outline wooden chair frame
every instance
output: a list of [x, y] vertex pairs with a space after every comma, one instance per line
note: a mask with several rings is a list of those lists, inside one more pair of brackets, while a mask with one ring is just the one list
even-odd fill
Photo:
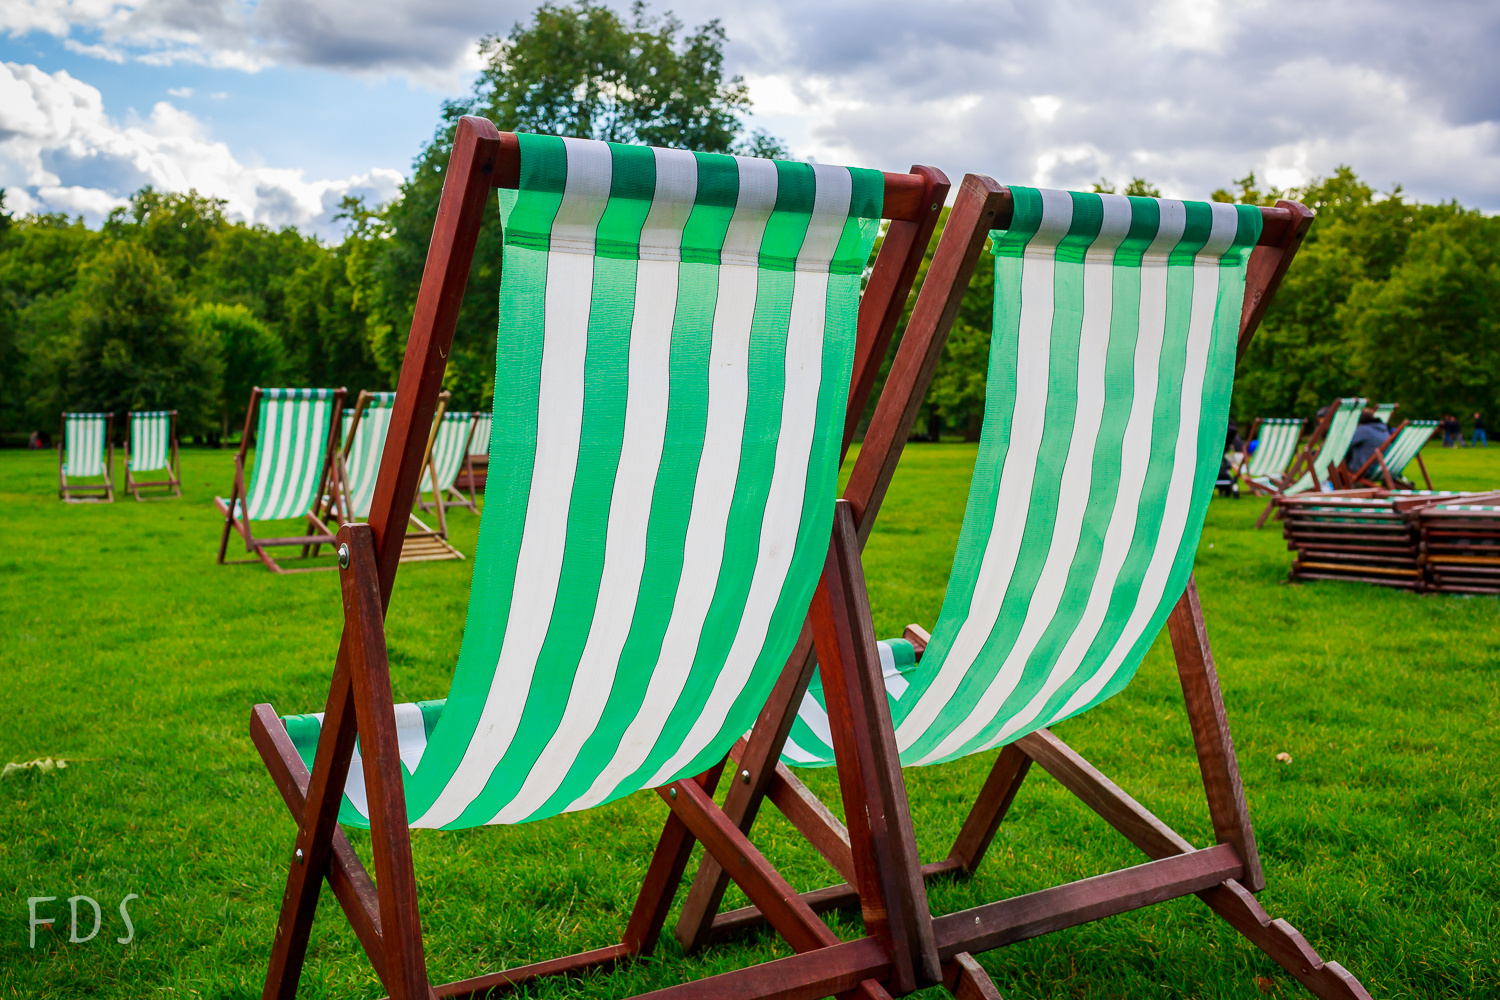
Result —
[[[885, 831], [886, 817], [907, 817], [897, 769], [866, 770], [847, 756], [870, 757], [869, 734], [883, 731], [864, 706], [889, 714], [882, 697], [847, 705], [838, 729], [848, 775], [844, 802], [850, 814], [870, 817], [856, 832], [882, 838], [856, 861], [854, 872], [865, 898], [879, 902], [868, 923], [872, 937], [841, 943], [711, 799], [724, 763], [693, 779], [656, 790], [671, 810], [622, 940], [616, 945], [434, 988], [427, 977], [382, 624], [421, 476], [447, 356], [490, 187], [519, 183], [519, 143], [483, 119], [460, 119], [401, 373], [382, 469], [367, 525], [346, 525], [338, 532], [345, 624], [313, 767], [309, 773], [270, 706], [255, 706], [251, 734], [299, 827], [263, 996], [289, 999], [294, 995], [321, 886], [326, 879], [391, 998], [467, 996], [511, 989], [545, 976], [602, 968], [652, 952], [696, 840], [720, 861], [799, 955], [660, 992], [681, 997], [807, 997], [854, 994], [875, 1000], [887, 996], [885, 981], [901, 994], [938, 973], [935, 967], [913, 966], [910, 933], [926, 890], [908, 862], [909, 830]], [[892, 220], [863, 294], [844, 442], [846, 451], [946, 196], [949, 182], [938, 170], [916, 166], [910, 174], [886, 174], [885, 215]], [[831, 676], [851, 690], [873, 691], [881, 683], [877, 658], [865, 650], [853, 665], [868, 676], [846, 676], [839, 670], [842, 634], [832, 625], [845, 615], [847, 581], [858, 579], [851, 508], [840, 503], [829, 560], [814, 603], [811, 629]], [[373, 883], [336, 820], [356, 734], [360, 739], [370, 807]], [[914, 415], [921, 398], [905, 401]]]
[[[217, 561], [219, 565], [261, 562], [270, 571], [280, 574], [330, 570], [331, 566], [284, 568], [267, 550], [273, 547], [301, 547], [301, 558], [317, 555], [319, 546], [335, 542], [335, 532], [327, 524], [320, 508], [327, 502], [341, 515], [347, 507], [339, 453], [342, 411], [347, 389], [341, 387], [335, 390], [334, 405], [319, 483], [311, 507], [303, 516], [307, 522], [304, 536], [256, 538], [248, 518], [236, 515], [237, 503], [242, 509], [246, 498], [245, 463], [263, 391], [260, 386], [252, 388], [240, 445], [234, 459], [235, 469], [233, 486], [227, 505], [216, 497], [215, 506], [226, 516]], [[225, 560], [231, 529], [239, 532], [254, 559]]]
[[68, 503], [113, 503], [112, 469], [113, 463], [113, 413], [106, 414], [105, 453], [103, 484], [74, 485], [68, 482], [66, 472], [66, 412], [60, 417], [59, 434], [57, 445], [59, 466], [59, 498]]
[[[469, 453], [476, 427], [472, 424], [470, 433], [465, 445], [465, 454], [463, 462], [463, 471], [459, 480], [455, 480], [456, 491], [462, 498], [462, 487], [469, 490], [467, 497], [453, 503], [465, 505], [478, 516], [480, 512], [477, 505], [476, 478], [474, 459], [479, 456]], [[474, 416], [476, 425], [480, 416], [485, 414], [480, 411], [475, 411]], [[484, 466], [486, 474], [488, 470], [488, 457], [486, 454]]]
[[177, 432], [178, 410], [168, 411], [170, 418], [169, 443], [170, 455], [166, 480], [141, 482], [135, 481], [131, 473], [130, 462], [133, 444], [133, 423], [130, 419], [133, 411], [126, 413], [127, 434], [125, 452], [125, 487], [140, 503], [149, 500], [169, 499], [167, 496], [143, 497], [139, 494], [142, 489], [163, 488], [171, 489], [173, 497], [181, 497], [181, 480]]
[[[1046, 729], [1007, 746], [999, 755], [946, 859], [919, 866], [919, 882], [941, 876], [969, 876], [976, 870], [1030, 766], [1038, 763], [1149, 857], [1145, 864], [943, 916], [931, 916], [922, 888], [917, 928], [907, 937], [922, 947], [913, 964], [942, 969], [942, 980], [958, 996], [1000, 996], [968, 955], [1193, 892], [1320, 997], [1368, 997], [1361, 984], [1335, 963], [1324, 963], [1290, 924], [1269, 917], [1251, 895], [1265, 885], [1202, 613], [1191, 578], [1168, 623], [1217, 843], [1196, 849]], [[747, 834], [763, 801], [769, 799], [848, 882], [803, 894], [802, 898], [816, 913], [859, 903], [868, 915], [873, 904], [851, 876], [853, 860], [871, 847], [853, 827], [847, 829], [778, 759], [811, 678], [812, 660], [789, 663], [751, 734], [730, 753], [745, 780], [731, 784], [723, 810]], [[904, 423], [887, 416], [896, 429], [908, 431], [988, 230], [1008, 222], [1009, 193], [991, 180], [966, 176], [938, 249], [912, 319], [941, 312], [946, 318], [920, 358], [904, 339], [890, 375], [912, 377], [912, 411]], [[1264, 233], [1250, 260], [1238, 348], [1241, 357], [1313, 220], [1309, 209], [1283, 200], [1264, 212]], [[677, 937], [687, 950], [764, 923], [757, 906], [718, 914], [727, 879], [721, 864], [705, 857], [697, 873], [677, 927]], [[879, 781], [895, 786], [894, 797], [905, 799], [892, 729], [872, 734], [871, 743], [889, 747], [885, 762], [873, 761]], [[875, 640], [866, 603], [851, 602], [855, 635], [839, 638], [871, 657]], [[866, 715], [889, 727], [883, 682], [878, 670]], [[843, 562], [851, 592], [864, 592], [858, 559]], [[840, 720], [833, 692], [840, 684], [824, 674], [831, 723]], [[860, 514], [858, 465], [849, 486], [852, 520]], [[867, 535], [869, 514], [883, 495], [888, 476], [870, 496], [860, 534]], [[881, 444], [882, 411], [878, 409], [864, 448]], [[920, 652], [926, 632], [912, 625], [906, 635]], [[881, 461], [894, 465], [900, 446], [884, 448]], [[848, 781], [841, 755], [838, 780]]]
[[[1396, 474], [1391, 472], [1385, 462], [1385, 451], [1411, 422], [1407, 419], [1402, 421], [1358, 470], [1348, 474], [1349, 486], [1356, 488], [1363, 486], [1390, 489], [1397, 489]], [[1429, 491], [1434, 489], [1419, 448], [1414, 457]], [[1378, 465], [1383, 482], [1376, 483], [1366, 475], [1372, 465]], [[1404, 477], [1410, 482], [1410, 477]]]
[[[1286, 470], [1276, 477], [1277, 485], [1275, 489], [1269, 489], [1254, 481], [1248, 474], [1250, 455], [1247, 451], [1242, 457], [1238, 467], [1239, 481], [1245, 484], [1253, 493], [1263, 496], [1273, 496], [1293, 480], [1288, 479]], [[1256, 417], [1252, 422], [1248, 435], [1245, 439], [1248, 447], [1249, 442], [1256, 440], [1256, 436], [1263, 418]], [[1300, 457], [1300, 451], [1293, 455], [1292, 466]]]
[[[420, 531], [445, 539], [449, 536], [446, 521], [446, 508], [461, 503], [467, 505], [468, 501], [459, 494], [459, 501], [446, 500], [443, 495], [444, 491], [437, 488], [438, 479], [434, 455], [436, 440], [451, 397], [450, 393], [445, 390], [441, 394], [427, 442], [422, 464], [433, 488], [433, 498], [431, 502], [424, 499], [419, 487], [417, 498], [417, 508], [423, 511], [436, 510], [439, 526], [435, 530], [416, 520]], [[465, 457], [467, 458], [468, 441], [472, 437], [473, 425], [471, 421], [469, 430], [465, 437]], [[409, 537], [413, 534], [408, 530]]]
[[[1319, 478], [1315, 466], [1317, 454], [1338, 410], [1339, 399], [1335, 399], [1333, 403], [1315, 426], [1314, 430], [1282, 477], [1282, 489], [1296, 482], [1303, 473], [1310, 475], [1313, 481], [1312, 489], [1321, 490], [1324, 481]], [[1338, 490], [1348, 485], [1340, 481], [1343, 475], [1342, 461], [1330, 463], [1328, 481]], [[1276, 507], [1276, 499], [1282, 495], [1282, 490], [1267, 495], [1271, 498], [1267, 506], [1255, 523], [1257, 529], [1262, 528]]]

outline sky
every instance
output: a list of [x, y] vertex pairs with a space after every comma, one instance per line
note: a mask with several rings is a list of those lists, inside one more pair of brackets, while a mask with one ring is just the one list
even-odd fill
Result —
[[[1378, 189], [1500, 212], [1500, 2], [1460, 0], [1087, 0], [902, 0], [759, 0], [754, 4], [684, 0], [651, 6], [694, 25], [719, 17], [728, 33], [727, 70], [745, 77], [755, 107], [751, 123], [785, 139], [795, 157], [895, 170], [920, 162], [940, 167], [956, 184], [965, 172], [986, 173], [1003, 183], [1086, 189], [1101, 176], [1116, 184], [1144, 176], [1170, 197], [1201, 198], [1253, 170], [1264, 185], [1297, 186], [1347, 164]], [[334, 212], [345, 193], [388, 201], [437, 125], [443, 100], [468, 95], [478, 68], [477, 41], [529, 18], [533, 0], [0, 0], [0, 181], [10, 212], [61, 211], [95, 223], [142, 185], [224, 197], [231, 217], [338, 238]]]

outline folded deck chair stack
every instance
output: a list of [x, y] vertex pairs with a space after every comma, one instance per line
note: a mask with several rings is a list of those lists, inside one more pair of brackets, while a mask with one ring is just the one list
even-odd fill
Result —
[[1288, 549], [1296, 554], [1289, 574], [1292, 580], [1346, 580], [1414, 590], [1422, 589], [1423, 578], [1415, 529], [1390, 498], [1379, 496], [1376, 491], [1341, 491], [1337, 493], [1311, 493], [1282, 500], [1283, 533]]
[[1452, 501], [1425, 506], [1413, 514], [1421, 550], [1421, 558], [1428, 589], [1439, 592], [1481, 594], [1500, 594], [1500, 493], [1459, 498]]
[[[373, 501], [380, 465], [391, 420], [396, 393], [362, 390], [352, 411], [346, 411], [343, 416], [341, 460], [348, 509], [338, 512], [339, 519], [345, 521], [362, 521], [368, 518]], [[434, 561], [462, 559], [463, 555], [413, 514], [410, 519], [411, 533], [408, 544], [403, 547], [402, 562]], [[332, 512], [332, 497], [324, 506]]]
[[487, 470], [492, 423], [492, 413], [485, 411], [476, 411], [471, 414], [472, 423], [462, 463], [450, 495], [458, 498], [451, 500], [453, 504], [465, 506], [475, 513], [480, 513], [477, 501], [478, 491], [483, 490]]
[[[240, 448], [236, 454], [234, 482], [229, 498], [215, 497], [215, 504], [225, 518], [217, 561], [224, 565], [231, 531], [238, 531], [253, 558], [272, 571], [281, 573], [333, 568], [329, 566], [288, 569], [280, 565], [269, 550], [280, 547], [297, 547], [304, 558], [317, 554], [317, 547], [333, 542], [333, 531], [320, 512], [344, 509], [342, 465], [336, 459], [346, 389], [254, 388], [251, 393]], [[303, 535], [268, 537], [255, 535], [254, 522], [303, 521]], [[256, 448], [252, 473], [247, 483], [245, 467], [253, 439]]]
[[1340, 398], [1331, 406], [1287, 474], [1288, 485], [1272, 493], [1270, 501], [1255, 524], [1257, 528], [1262, 527], [1273, 511], [1281, 497], [1294, 496], [1313, 489], [1331, 490], [1347, 484], [1337, 481], [1337, 468], [1344, 460], [1366, 402], [1365, 398]]
[[[728, 749], [751, 726], [798, 640], [828, 554], [839, 459], [879, 367], [948, 187], [936, 170], [901, 174], [495, 132], [488, 121], [459, 121], [368, 525], [344, 525], [338, 539], [346, 630], [322, 718], [253, 710], [252, 735], [299, 827], [265, 985], [268, 997], [294, 994], [321, 885], [327, 881], [391, 998], [430, 997], [409, 830], [541, 820], [652, 787], [671, 812], [620, 944], [438, 987], [443, 996], [513, 988], [545, 976], [603, 969], [652, 950], [696, 840], [727, 866], [798, 955], [664, 991], [678, 997], [857, 994], [874, 1000], [915, 987], [899, 924], [845, 943], [819, 920], [711, 799]], [[465, 633], [452, 684], [442, 704], [393, 705], [382, 620], [423, 468], [463, 287], [491, 186], [500, 187], [505, 237], [498, 366], [508, 389], [495, 401], [493, 453]], [[339, 823], [369, 826], [373, 884]], [[882, 215], [893, 219], [862, 296], [864, 267]], [[882, 847], [861, 870], [874, 888], [890, 852]]]
[[1287, 484], [1286, 474], [1296, 454], [1303, 421], [1299, 418], [1273, 418], [1257, 418], [1251, 429], [1251, 439], [1258, 442], [1254, 451], [1247, 453], [1242, 461], [1240, 481], [1259, 495], [1274, 495]]
[[1433, 490], [1432, 482], [1419, 453], [1437, 431], [1438, 422], [1433, 420], [1403, 422], [1362, 468], [1350, 473], [1353, 486], [1383, 486], [1391, 490], [1408, 482], [1409, 478], [1405, 474], [1407, 468], [1414, 459], [1428, 490]]
[[[111, 472], [113, 463], [112, 414], [99, 412], [66, 412], [62, 414], [58, 445], [59, 477], [59, 497], [66, 502], [114, 502]], [[100, 479], [93, 483], [78, 483], [79, 479]]]
[[[995, 259], [994, 316], [984, 422], [969, 500], [941, 614], [930, 637], [913, 625], [904, 639], [876, 643], [857, 560], [829, 561], [840, 573], [814, 603], [813, 619], [844, 606], [850, 632], [837, 645], [818, 642], [819, 678], [793, 700], [773, 701], [735, 755], [737, 768], [773, 746], [783, 757], [767, 796], [840, 874], [849, 872], [868, 843], [822, 808], [790, 767], [837, 764], [842, 787], [864, 757], [870, 768], [932, 765], [1003, 747], [948, 857], [920, 866], [923, 878], [975, 872], [1031, 765], [1040, 765], [1146, 853], [1145, 865], [953, 913], [931, 915], [921, 877], [909, 890], [919, 910], [912, 947], [955, 976], [954, 962], [978, 952], [1179, 895], [1196, 894], [1320, 997], [1367, 997], [1360, 983], [1335, 963], [1324, 963], [1286, 922], [1271, 920], [1252, 899], [1264, 881], [1191, 571], [1218, 468], [1237, 352], [1245, 345], [1303, 230], [1268, 233], [1247, 293], [1246, 262], [1262, 237], [1262, 213], [1254, 208], [1013, 188], [1011, 214], [988, 219]], [[1216, 832], [1216, 845], [1196, 849], [1066, 746], [1048, 729], [1123, 690], [1164, 624], [1169, 627]], [[691, 893], [677, 935], [691, 947], [765, 919], [756, 906], [719, 915], [695, 908]], [[870, 706], [891, 716], [865, 745], [848, 739], [842, 720]], [[871, 904], [852, 876], [849, 883], [803, 894], [811, 905]], [[933, 260], [971, 236], [959, 224], [962, 193]], [[910, 814], [886, 815], [887, 836], [910, 838]], [[1305, 209], [1283, 203], [1277, 221], [1309, 219]]]
[[[178, 445], [176, 430], [177, 410], [165, 411], [131, 411], [128, 415], [128, 433], [126, 445], [125, 487], [139, 501], [147, 499], [140, 494], [143, 489], [167, 490], [173, 496], [181, 497]], [[142, 481], [136, 478], [140, 473], [160, 472], [165, 474], [165, 479]]]
[[[423, 511], [432, 510], [436, 512], [438, 523], [437, 532], [446, 539], [448, 531], [446, 518], [447, 508], [456, 505], [468, 507], [477, 514], [478, 510], [455, 486], [458, 474], [463, 465], [473, 428], [473, 413], [464, 411], [450, 411], [443, 405], [433, 427], [428, 456], [419, 490], [419, 506]], [[424, 498], [429, 492], [432, 497], [430, 501]]]

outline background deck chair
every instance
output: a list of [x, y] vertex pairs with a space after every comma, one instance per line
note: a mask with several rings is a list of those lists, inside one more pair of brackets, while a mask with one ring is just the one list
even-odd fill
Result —
[[[374, 494], [396, 393], [362, 390], [353, 409], [344, 411], [340, 455], [347, 508], [336, 512], [331, 495], [324, 502], [324, 518], [336, 516], [342, 521], [362, 521], [368, 518]], [[402, 562], [413, 562], [464, 559], [463, 555], [413, 514], [410, 518], [411, 528], [407, 545], [403, 547]]]
[[1366, 401], [1362, 398], [1342, 398], [1335, 401], [1321, 420], [1285, 477], [1289, 481], [1285, 487], [1270, 494], [1270, 501], [1256, 522], [1257, 529], [1263, 526], [1276, 506], [1276, 498], [1283, 496], [1293, 496], [1311, 489], [1334, 489], [1346, 485], [1339, 481], [1335, 470], [1343, 462]]
[[[1039, 763], [1155, 860], [1135, 868], [927, 920], [926, 939], [947, 974], [955, 958], [1172, 897], [1195, 893], [1320, 996], [1367, 996], [1347, 971], [1321, 961], [1289, 925], [1268, 918], [1250, 895], [1264, 882], [1190, 569], [1221, 456], [1236, 350], [1247, 343], [1271, 284], [1268, 254], [1248, 269], [1257, 286], [1245, 293], [1245, 258], [1258, 236], [1270, 243], [1283, 270], [1311, 218], [1303, 207], [1282, 202], [1276, 232], [1263, 233], [1258, 209], [1013, 189], [1016, 208], [1007, 230], [992, 234], [996, 251], [995, 319], [985, 421], [970, 499], [944, 609], [930, 642], [921, 628], [908, 628], [908, 640], [875, 644], [856, 560], [845, 560], [848, 633], [835, 645], [818, 644], [820, 667], [852, 656], [865, 667], [840, 674], [876, 678], [874, 688], [855, 692], [824, 676], [792, 711], [770, 798], [841, 874], [868, 845], [821, 808], [786, 766], [837, 763], [842, 786], [850, 757], [838, 743], [851, 708], [863, 699], [890, 706], [894, 728], [868, 735], [868, 746], [897, 753], [904, 765], [930, 764], [1005, 746], [948, 859], [921, 867], [925, 876], [974, 871], [1030, 764]], [[1113, 785], [1046, 729], [1123, 689], [1164, 623], [1169, 623], [1218, 843], [1197, 850]], [[843, 884], [803, 895], [815, 909], [868, 901]], [[710, 920], [711, 936], [749, 927], [762, 916], [752, 907]], [[778, 730], [765, 716], [732, 754], [739, 761]], [[702, 940], [702, 925], [678, 936], [690, 944]], [[877, 752], [858, 766], [879, 769]]]
[[[301, 572], [332, 567], [305, 567], [289, 570], [279, 565], [268, 550], [274, 547], [301, 547], [303, 557], [316, 553], [316, 546], [333, 543], [333, 531], [320, 514], [326, 502], [339, 512], [346, 508], [340, 462], [336, 460], [346, 389], [252, 388], [240, 447], [235, 457], [235, 476], [230, 498], [216, 497], [214, 502], [225, 517], [217, 563], [224, 564], [231, 530], [237, 530], [255, 559], [230, 562], [260, 561], [274, 573]], [[307, 526], [303, 536], [256, 538], [251, 522], [286, 520], [302, 518]], [[252, 477], [247, 489], [244, 468], [254, 429], [256, 452]]]
[[1394, 410], [1400, 405], [1396, 403], [1380, 403], [1374, 409], [1374, 415], [1380, 422], [1390, 426], [1390, 419]]
[[[442, 996], [521, 986], [537, 977], [603, 967], [651, 951], [695, 840], [725, 861], [799, 955], [665, 991], [674, 996], [886, 995], [881, 980], [901, 981], [901, 949], [887, 935], [840, 943], [720, 812], [711, 797], [727, 747], [750, 723], [798, 636], [827, 549], [838, 460], [861, 382], [868, 391], [947, 188], [936, 170], [902, 175], [529, 136], [499, 136], [485, 120], [460, 120], [368, 524], [340, 529], [346, 628], [310, 767], [270, 706], [255, 707], [251, 733], [300, 827], [264, 995], [294, 994], [316, 901], [325, 877], [392, 998], [429, 996], [407, 826], [462, 826], [536, 819], [653, 786], [672, 811], [621, 945], [439, 987]], [[497, 404], [495, 448], [470, 606], [495, 610], [471, 617], [452, 690], [429, 734], [423, 706], [393, 707], [381, 620], [391, 589], [483, 208], [491, 184], [500, 187], [507, 234], [499, 365], [516, 386]], [[337, 824], [359, 818], [357, 783], [346, 784], [357, 734], [377, 879], [373, 885]], [[681, 599], [641, 611], [660, 640], [632, 643], [638, 593], [656, 597], [662, 584]], [[895, 216], [862, 297], [861, 276], [879, 215]], [[565, 578], [564, 554], [595, 581], [582, 589]], [[688, 544], [646, 549], [646, 536], [669, 530]], [[881, 891], [874, 858], [862, 869], [870, 892]], [[591, 300], [612, 318], [609, 326], [591, 324]], [[548, 670], [530, 670], [545, 650]]]
[[1242, 459], [1240, 481], [1258, 495], [1271, 495], [1279, 491], [1286, 483], [1286, 474], [1296, 454], [1303, 420], [1294, 418], [1257, 418], [1252, 427], [1250, 437], [1258, 442], [1255, 450]]
[[[1438, 422], [1434, 420], [1421, 421], [1404, 421], [1391, 436], [1361, 468], [1350, 474], [1351, 485], [1381, 485], [1390, 490], [1400, 485], [1397, 480], [1406, 481], [1405, 470], [1414, 459], [1417, 463], [1428, 491], [1434, 488], [1420, 455], [1421, 449], [1426, 445], [1438, 428]], [[1376, 483], [1375, 476], [1380, 476], [1380, 482]]]
[[[148, 499], [141, 496], [141, 489], [169, 489], [172, 496], [181, 497], [177, 432], [177, 410], [165, 411], [131, 411], [128, 415], [128, 435], [126, 443], [125, 487], [139, 502]], [[164, 471], [167, 479], [143, 482], [134, 479], [136, 473]]]
[[[113, 460], [112, 423], [114, 414], [91, 412], [65, 412], [61, 416], [58, 444], [59, 476], [59, 497], [66, 502], [114, 502], [111, 472]], [[75, 479], [102, 477], [102, 482], [83, 484], [69, 481]]]
[[493, 414], [487, 411], [476, 411], [472, 414], [473, 420], [469, 440], [466, 446], [462, 471], [455, 484], [460, 494], [467, 489], [463, 504], [478, 515], [477, 490], [483, 487], [484, 475], [487, 470]]
[[[437, 531], [443, 539], [447, 537], [446, 508], [456, 503], [469, 507], [469, 500], [456, 490], [455, 483], [467, 453], [467, 446], [473, 427], [473, 413], [465, 411], [448, 411], [444, 401], [434, 422], [418, 496], [419, 507], [424, 511], [436, 510], [438, 522]], [[422, 498], [429, 493], [433, 496], [430, 502]]]

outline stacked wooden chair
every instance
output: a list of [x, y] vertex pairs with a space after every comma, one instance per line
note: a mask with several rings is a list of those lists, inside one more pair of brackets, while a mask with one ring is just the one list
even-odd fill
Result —
[[1485, 495], [1457, 498], [1449, 502], [1426, 505], [1412, 515], [1415, 524], [1427, 588], [1439, 592], [1473, 594], [1500, 594], [1500, 492]]
[[[344, 413], [340, 456], [346, 506], [341, 510], [336, 508], [333, 497], [327, 497], [324, 506], [324, 519], [335, 516], [342, 521], [361, 521], [368, 518], [375, 491], [380, 466], [395, 401], [395, 393], [362, 390], [353, 409]], [[461, 560], [464, 556], [412, 512], [408, 532], [408, 544], [403, 547], [401, 562]]]
[[[445, 408], [447, 400], [443, 400], [433, 426], [418, 495], [420, 508], [425, 511], [435, 511], [438, 522], [437, 533], [446, 540], [448, 532], [446, 517], [447, 508], [456, 505], [469, 507], [477, 514], [477, 507], [470, 504], [469, 499], [457, 490], [455, 484], [467, 454], [468, 443], [473, 431], [473, 414], [465, 411], [450, 411]], [[431, 501], [426, 500], [425, 495], [431, 493]]]
[[1250, 438], [1258, 442], [1253, 452], [1248, 452], [1242, 461], [1240, 481], [1254, 492], [1261, 495], [1274, 495], [1287, 485], [1287, 472], [1296, 454], [1303, 420], [1294, 418], [1258, 418], [1251, 427]]
[[478, 491], [483, 489], [487, 469], [492, 425], [492, 414], [484, 411], [475, 411], [469, 441], [466, 448], [462, 470], [456, 482], [459, 495], [464, 496], [464, 500], [454, 500], [455, 505], [461, 503], [476, 513], [480, 511], [477, 502]]
[[[114, 414], [98, 412], [64, 412], [61, 417], [58, 445], [59, 477], [59, 497], [66, 502], [113, 502], [112, 470], [113, 458], [112, 423]], [[78, 483], [79, 479], [101, 479], [96, 483]]]
[[1404, 421], [1371, 457], [1359, 469], [1352, 472], [1349, 477], [1351, 486], [1383, 486], [1387, 489], [1396, 489], [1407, 482], [1405, 471], [1414, 459], [1428, 490], [1433, 490], [1433, 484], [1419, 453], [1438, 429], [1438, 420]]
[[1298, 495], [1309, 490], [1330, 490], [1346, 485], [1338, 480], [1336, 471], [1346, 455], [1366, 402], [1365, 398], [1340, 398], [1331, 405], [1286, 476], [1287, 485], [1271, 494], [1269, 503], [1256, 522], [1256, 528], [1262, 527], [1276, 507], [1280, 498]]
[[1415, 529], [1393, 499], [1373, 490], [1358, 490], [1333, 493], [1310, 493], [1284, 499], [1281, 503], [1283, 533], [1288, 549], [1296, 554], [1289, 575], [1292, 580], [1347, 580], [1416, 591], [1423, 589], [1423, 577]]
[[[781, 682], [750, 735], [731, 752], [745, 784], [733, 783], [724, 807], [744, 830], [767, 797], [848, 882], [802, 895], [816, 909], [859, 903], [868, 920], [879, 911], [858, 876], [859, 858], [872, 849], [871, 831], [841, 825], [786, 766], [837, 763], [841, 788], [859, 775], [876, 785], [900, 765], [926, 765], [1003, 747], [948, 857], [919, 866], [905, 802], [878, 817], [874, 837], [897, 841], [908, 862], [897, 873], [913, 964], [963, 996], [997, 996], [967, 955], [1173, 897], [1194, 893], [1319, 997], [1368, 997], [1348, 971], [1322, 960], [1288, 924], [1268, 917], [1252, 896], [1265, 884], [1191, 570], [1220, 455], [1234, 366], [1310, 221], [1310, 212], [1290, 202], [1269, 210], [1010, 188], [1014, 214], [974, 212], [967, 178], [934, 259], [934, 270], [950, 249], [979, 250], [963, 219], [991, 237], [996, 255], [995, 313], [984, 425], [969, 503], [942, 612], [931, 635], [913, 625], [902, 639], [877, 645], [856, 559], [852, 508], [844, 508], [825, 589], [814, 600], [812, 622], [831, 617], [846, 629], [836, 643], [817, 641], [820, 683], [800, 664], [799, 683]], [[1164, 622], [1171, 635], [1215, 832], [1215, 845], [1195, 848], [1065, 745], [1048, 729], [1124, 688]], [[1149, 856], [1147, 864], [937, 917], [926, 910], [925, 879], [975, 871], [1031, 765], [1040, 765]], [[756, 906], [716, 916], [727, 872], [710, 858], [701, 867], [677, 927], [687, 948], [762, 921], [768, 914]], [[873, 714], [881, 727], [862, 741], [847, 720]], [[924, 286], [913, 316], [921, 314], [931, 286]], [[997, 200], [1008, 193], [985, 180]]]
[[[345, 506], [341, 465], [336, 459], [346, 389], [254, 388], [251, 393], [240, 446], [236, 454], [234, 480], [229, 498], [215, 497], [215, 504], [225, 517], [217, 563], [224, 564], [231, 531], [238, 531], [253, 559], [230, 562], [260, 562], [275, 573], [299, 572], [333, 568], [329, 565], [286, 569], [271, 555], [271, 548], [300, 547], [302, 558], [317, 554], [317, 546], [333, 543], [334, 532], [320, 513], [325, 509], [342, 510]], [[301, 536], [259, 537], [253, 532], [254, 521], [285, 521], [300, 518], [306, 526]], [[256, 450], [252, 475], [247, 486], [245, 469], [253, 431]]]
[[[141, 490], [147, 489], [168, 491], [171, 496], [181, 497], [181, 484], [177, 434], [177, 411], [131, 411], [128, 415], [128, 433], [126, 445], [125, 487], [139, 501], [149, 499], [141, 495]], [[139, 473], [162, 472], [166, 478], [142, 482], [135, 478]]]
[[[916, 986], [898, 907], [865, 938], [840, 942], [711, 799], [729, 746], [750, 727], [801, 635], [809, 601], [826, 565], [839, 459], [870, 391], [948, 188], [938, 171], [899, 174], [499, 133], [485, 120], [459, 122], [368, 524], [343, 526], [338, 537], [346, 627], [323, 716], [280, 719], [268, 704], [254, 708], [251, 733], [299, 827], [264, 995], [294, 994], [317, 898], [327, 881], [391, 998], [430, 997], [408, 829], [531, 821], [653, 787], [671, 812], [620, 944], [436, 988], [444, 997], [518, 988], [541, 977], [603, 968], [652, 951], [695, 841], [726, 865], [798, 955], [664, 991], [682, 997], [818, 996], [851, 992], [875, 1000]], [[493, 451], [465, 638], [443, 706], [394, 706], [381, 624], [422, 473], [442, 377], [483, 210], [492, 187], [499, 187], [506, 234], [498, 367], [511, 379], [496, 403]], [[369, 825], [376, 877], [373, 884], [339, 825]], [[862, 860], [862, 883], [879, 895], [889, 851]], [[866, 260], [882, 216], [892, 220], [861, 296]], [[874, 799], [851, 791], [845, 808], [878, 819]], [[834, 625], [815, 621], [812, 632], [834, 642]], [[876, 732], [876, 723], [859, 716], [849, 731]]]

